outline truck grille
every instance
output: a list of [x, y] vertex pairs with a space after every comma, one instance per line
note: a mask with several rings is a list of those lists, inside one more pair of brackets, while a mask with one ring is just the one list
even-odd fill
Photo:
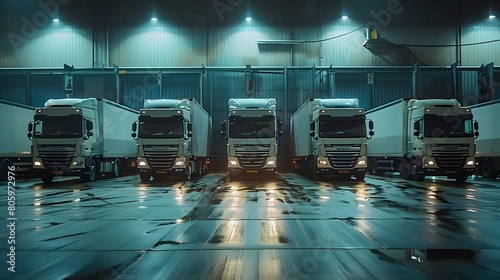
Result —
[[155, 169], [171, 169], [177, 156], [178, 149], [178, 145], [143, 145], [144, 155], [148, 161], [149, 166]]
[[437, 165], [441, 168], [461, 168], [464, 166], [467, 156], [469, 148], [468, 144], [436, 144], [431, 146], [432, 153], [436, 160]]
[[241, 167], [250, 169], [253, 168], [261, 168], [265, 165], [269, 152], [269, 145], [235, 145], [236, 156], [238, 160]]
[[52, 170], [63, 170], [67, 169], [70, 165], [75, 153], [75, 145], [39, 145], [38, 147], [39, 155], [42, 160], [45, 167]]
[[332, 167], [336, 169], [349, 169], [354, 168], [360, 155], [360, 146], [325, 146], [326, 151], [329, 162]]

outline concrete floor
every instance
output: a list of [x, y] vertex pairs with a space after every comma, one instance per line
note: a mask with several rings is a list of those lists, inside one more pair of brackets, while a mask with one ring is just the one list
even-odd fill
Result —
[[[141, 183], [138, 176], [104, 179], [91, 183], [82, 183], [72, 178], [57, 178], [53, 184], [43, 184], [38, 180], [17, 181], [15, 191], [15, 214], [9, 217], [7, 201], [7, 184], [2, 182], [0, 217], [4, 224], [1, 228], [1, 279], [383, 279], [500, 279], [500, 180], [473, 178], [462, 184], [440, 177], [427, 179], [423, 182], [407, 181], [390, 174], [385, 177], [367, 176], [365, 182], [348, 181], [329, 178], [315, 181], [290, 173], [280, 174], [276, 181], [230, 181], [221, 173], [214, 173], [190, 182], [161, 182]], [[9, 234], [8, 224], [15, 221], [15, 273], [8, 270]]]

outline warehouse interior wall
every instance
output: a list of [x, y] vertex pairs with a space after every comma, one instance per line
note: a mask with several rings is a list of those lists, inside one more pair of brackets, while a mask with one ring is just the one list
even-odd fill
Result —
[[[214, 137], [220, 133], [220, 124], [227, 116], [227, 101], [231, 98], [277, 98], [279, 115], [285, 134], [289, 129], [289, 118], [307, 98], [359, 98], [361, 107], [367, 110], [403, 97], [426, 98], [457, 98], [464, 106], [500, 98], [500, 55], [500, 19], [487, 17], [492, 12], [500, 13], [499, 1], [476, 2], [461, 0], [428, 1], [390, 0], [357, 1], [295, 0], [286, 1], [242, 0], [147, 1], [115, 0], [45, 0], [25, 2], [6, 0], [0, 4], [0, 49], [0, 99], [40, 107], [50, 98], [79, 97], [106, 98], [135, 109], [140, 109], [145, 98], [196, 98], [213, 118]], [[223, 139], [213, 142], [214, 157], [223, 160], [226, 152]], [[281, 167], [288, 162], [287, 137], [280, 137]], [[65, 78], [68, 74], [75, 79], [71, 92], [65, 89]], [[368, 29], [376, 29], [377, 38], [368, 38]], [[253, 21], [245, 20], [250, 15]], [[346, 13], [347, 19], [340, 18]]]

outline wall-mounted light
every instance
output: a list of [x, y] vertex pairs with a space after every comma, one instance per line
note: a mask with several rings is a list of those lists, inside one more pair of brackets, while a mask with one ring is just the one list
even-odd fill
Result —
[[151, 20], [152, 21], [156, 21], [159, 20], [155, 17], [152, 17]]

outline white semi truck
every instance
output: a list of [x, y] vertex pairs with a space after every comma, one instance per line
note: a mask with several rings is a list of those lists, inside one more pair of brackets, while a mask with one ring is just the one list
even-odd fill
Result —
[[137, 160], [138, 170], [141, 180], [145, 182], [150, 181], [151, 177], [175, 175], [182, 175], [185, 179], [190, 180], [192, 174], [201, 175], [207, 173], [211, 146], [211, 135], [212, 121], [211, 117], [195, 99], [167, 99], [145, 100], [143, 108], [140, 112], [138, 122], [132, 123], [133, 137], [137, 140], [138, 156]]
[[476, 171], [486, 178], [497, 178], [500, 173], [500, 133], [499, 126], [496, 122], [500, 121], [500, 99], [470, 106], [475, 119], [481, 126], [481, 133], [476, 141]]
[[456, 99], [400, 99], [368, 111], [365, 115], [377, 124], [377, 134], [370, 142], [367, 153], [369, 170], [371, 174], [381, 175], [386, 171], [399, 171], [403, 177], [419, 181], [424, 180], [425, 176], [447, 176], [461, 182], [467, 180], [468, 176], [474, 174], [475, 164], [475, 139], [478, 135], [478, 123], [473, 121], [473, 116], [470, 108], [462, 107]]
[[273, 176], [276, 174], [279, 130], [276, 115], [276, 100], [272, 98], [268, 99], [231, 99], [228, 101], [229, 111], [229, 119], [222, 124], [222, 134], [227, 140], [227, 147], [228, 171], [230, 178], [241, 175], [259, 174], [260, 175], [265, 174]]
[[[366, 153], [367, 147], [366, 119], [364, 109], [359, 108], [359, 99], [316, 99], [310, 98], [292, 116], [290, 120], [291, 130], [290, 134], [293, 165], [300, 174], [311, 175], [315, 179], [318, 175], [327, 174], [340, 175], [346, 177], [354, 176], [358, 180], [364, 180], [367, 167]], [[373, 134], [373, 122], [369, 120], [369, 139]]]
[[94, 181], [101, 174], [109, 173], [116, 177], [120, 176], [121, 170], [135, 167], [136, 149], [136, 142], [130, 138], [130, 124], [137, 119], [138, 112], [129, 108], [105, 99], [88, 98], [84, 99], [68, 98], [66, 99], [50, 99], [45, 103], [45, 107], [36, 109], [33, 121], [28, 126], [28, 137], [32, 139], [33, 151], [33, 168], [35, 173], [45, 183], [51, 182], [55, 176], [79, 176], [84, 181]]
[[[26, 137], [25, 127], [28, 122], [33, 119], [33, 115], [35, 108], [28, 106], [3, 100], [0, 100], [0, 111], [2, 116], [0, 119], [0, 126], [4, 132], [4, 134], [0, 139], [0, 181], [4, 181], [7, 180], [9, 170], [17, 176], [21, 176], [30, 175], [32, 171], [32, 165], [31, 142]], [[12, 166], [14, 167], [12, 172]]]

